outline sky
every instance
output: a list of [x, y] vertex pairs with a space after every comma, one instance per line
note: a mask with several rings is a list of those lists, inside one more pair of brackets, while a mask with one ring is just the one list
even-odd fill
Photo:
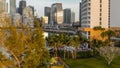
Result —
[[110, 19], [111, 24], [110, 22], [111, 27], [120, 27], [120, 7], [119, 9], [120, 5], [120, 0], [111, 0], [111, 4], [110, 13], [111, 15], [110, 17], [111, 21]]
[[[71, 11], [75, 12], [75, 18], [77, 22], [79, 19], [79, 2], [80, 4], [81, 0], [26, 0], [27, 2], [27, 6], [29, 6], [30, 5], [35, 7], [37, 15], [40, 17], [44, 15], [44, 7], [47, 6], [52, 7], [50, 6], [54, 3], [62, 3], [62, 5], [63, 9], [67, 8], [71, 8]], [[17, 8], [19, 5], [19, 1], [21, 0], [16, 0], [16, 2]], [[9, 2], [9, 0], [6, 1]]]

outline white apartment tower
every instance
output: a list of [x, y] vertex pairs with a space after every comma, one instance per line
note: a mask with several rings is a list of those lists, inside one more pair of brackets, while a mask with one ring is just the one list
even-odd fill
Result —
[[80, 17], [81, 21], [80, 24], [81, 22], [81, 27], [86, 28], [94, 28], [96, 26], [100, 26], [104, 28], [108, 28], [110, 24], [109, 25], [110, 21], [110, 0], [82, 0], [80, 6], [81, 4], [81, 9], [80, 7], [81, 11], [80, 9], [81, 15], [80, 14], [81, 19]]

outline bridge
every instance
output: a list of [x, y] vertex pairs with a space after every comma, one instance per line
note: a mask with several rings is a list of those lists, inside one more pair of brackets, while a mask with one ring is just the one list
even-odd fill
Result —
[[66, 25], [68, 26], [60, 25], [47, 25], [43, 27], [43, 30], [46, 32], [52, 33], [56, 33], [60, 34], [60, 33], [73, 34], [75, 35], [80, 33], [80, 31], [76, 28], [73, 27], [69, 25], [70, 26]]

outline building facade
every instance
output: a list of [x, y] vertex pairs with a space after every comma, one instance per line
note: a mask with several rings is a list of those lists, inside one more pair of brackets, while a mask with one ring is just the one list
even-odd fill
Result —
[[19, 3], [18, 14], [19, 12], [22, 16], [23, 15], [23, 11], [26, 6], [26, 1], [25, 0], [21, 0]]
[[104, 28], [108, 28], [109, 27], [110, 19], [110, 0], [82, 0], [81, 4], [81, 8], [80, 13], [81, 11], [81, 17], [80, 15], [81, 19], [81, 27], [94, 28], [96, 26], [100, 26]]
[[28, 6], [29, 7], [25, 7], [23, 11], [23, 16], [22, 14], [23, 18], [23, 26], [28, 27], [29, 27], [33, 28], [34, 26], [34, 18], [32, 8]]
[[10, 0], [10, 15], [12, 15], [16, 13], [16, 0]]
[[67, 8], [69, 9], [64, 9], [64, 16], [63, 14], [64, 17], [63, 18], [64, 22], [62, 23], [67, 24], [71, 24], [71, 9]]
[[32, 13], [34, 17], [34, 9], [35, 11], [34, 6], [29, 6], [32, 10], [33, 13]]
[[71, 12], [71, 23], [75, 23], [75, 12]]
[[46, 16], [42, 16], [42, 18], [41, 16], [42, 26], [48, 25], [48, 17]]
[[51, 21], [53, 25], [58, 24], [63, 24], [63, 12], [62, 3], [54, 3], [53, 5], [52, 3], [51, 12]]
[[19, 13], [15, 13], [14, 15], [13, 13], [13, 25], [16, 27], [22, 27], [22, 18], [20, 14]]
[[79, 24], [81, 28], [81, 3], [79, 3]]
[[80, 22], [80, 26], [85, 29], [90, 28], [88, 29], [92, 29], [91, 30], [82, 32], [82, 35], [86, 37], [86, 38], [90, 40], [93, 34], [90, 34], [94, 32], [90, 31], [93, 29], [92, 28], [99, 26], [103, 27], [101, 28], [107, 28], [105, 29], [109, 28], [110, 24], [110, 0], [82, 0], [80, 4], [80, 20], [81, 18]]
[[6, 12], [7, 11], [7, 7], [6, 0], [0, 0], [0, 12]]
[[47, 16], [48, 18], [48, 23], [50, 24], [51, 12], [51, 7], [45, 7], [44, 10], [44, 16]]

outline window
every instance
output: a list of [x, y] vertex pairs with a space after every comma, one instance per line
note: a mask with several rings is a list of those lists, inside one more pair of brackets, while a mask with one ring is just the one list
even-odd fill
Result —
[[100, 22], [102, 20], [101, 16], [100, 18]]
[[100, 12], [102, 12], [102, 9], [100, 9]]
[[100, 0], [100, 3], [102, 3], [102, 0]]

